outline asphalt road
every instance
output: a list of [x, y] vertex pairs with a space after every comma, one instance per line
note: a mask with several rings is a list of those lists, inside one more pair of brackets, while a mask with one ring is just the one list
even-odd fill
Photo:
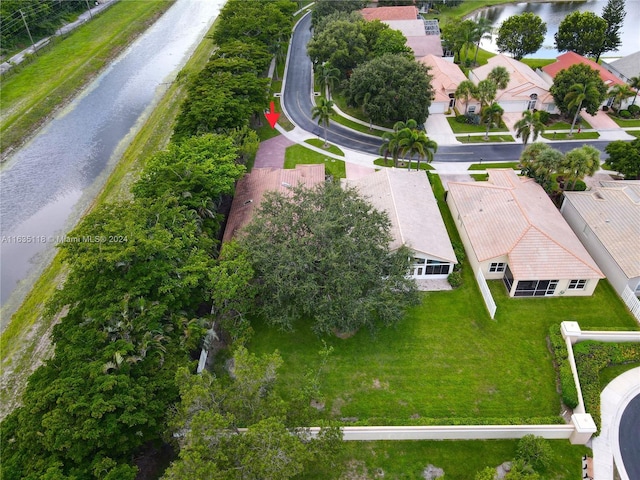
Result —
[[[293, 34], [282, 101], [287, 116], [297, 126], [319, 137], [324, 137], [324, 131], [310, 115], [314, 105], [313, 100], [312, 63], [306, 52], [306, 46], [311, 36], [311, 14], [307, 14], [298, 24]], [[497, 161], [518, 160], [523, 148], [522, 144], [514, 143], [512, 144], [478, 145], [441, 145], [438, 149], [433, 161], [448, 162], [475, 162], [481, 159], [485, 161]], [[362, 152], [377, 155], [382, 141], [378, 138], [348, 129], [336, 123], [330, 123], [327, 136], [328, 141], [334, 144]], [[553, 147], [564, 152], [587, 143], [603, 151], [609, 141], [587, 141], [585, 142], [554, 142]]]
[[629, 479], [634, 480], [640, 479], [640, 395], [638, 395], [628, 404], [620, 420], [619, 435], [619, 442], [622, 459]]

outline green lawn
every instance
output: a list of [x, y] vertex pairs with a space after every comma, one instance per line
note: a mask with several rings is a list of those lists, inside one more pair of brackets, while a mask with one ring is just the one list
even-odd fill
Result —
[[371, 135], [380, 137], [386, 132], [379, 130], [375, 126], [370, 130], [368, 126], [362, 125], [358, 123], [348, 119], [338, 114], [336, 114], [331, 117], [331, 122], [337, 123], [344, 126], [357, 131]]
[[519, 169], [519, 162], [495, 162], [493, 163], [489, 162], [487, 163], [476, 163], [469, 166], [468, 170], [485, 170], [491, 168], [506, 168]]
[[640, 127], [640, 119], [623, 119], [619, 117], [610, 114], [610, 118], [615, 121], [618, 125], [624, 128], [635, 127]]
[[[346, 100], [343, 95], [339, 92], [332, 92], [332, 99], [341, 111], [353, 117], [368, 123], [369, 119], [365, 117], [365, 116], [361, 109], [348, 106]], [[387, 122], [379, 125], [386, 128], [393, 128], [393, 124], [396, 122], [391, 123]]]
[[640, 361], [632, 363], [607, 367], [601, 370], [599, 374], [599, 377], [601, 389], [603, 389], [615, 378], [625, 372], [631, 369], [635, 368], [640, 367]]
[[[443, 469], [447, 480], [472, 480], [477, 472], [488, 466], [495, 467], [514, 458], [517, 451], [517, 440], [494, 440], [490, 441], [386, 441], [364, 442], [344, 442], [345, 449], [339, 456], [339, 463], [342, 467], [343, 478], [382, 478], [382, 471], [386, 479], [414, 479], [423, 478], [422, 473], [429, 463]], [[573, 480], [581, 477], [581, 457], [592, 452], [584, 446], [575, 446], [564, 440], [550, 441], [552, 453], [551, 465], [544, 473], [543, 479]], [[338, 479], [335, 468], [326, 465], [315, 465], [313, 473], [300, 477], [308, 480]]]
[[[393, 161], [390, 157], [386, 163], [384, 158], [379, 158], [373, 161], [375, 166], [392, 167], [393, 165]], [[420, 163], [420, 170], [434, 170], [433, 166], [432, 166], [424, 161]], [[408, 168], [408, 162], [400, 161], [397, 168]], [[411, 169], [417, 169], [417, 161], [411, 161]]]
[[[457, 140], [463, 143], [474, 143], [497, 142], [515, 142], [513, 136], [506, 134], [502, 135], [489, 135], [486, 140], [483, 135], [460, 136], [456, 136]], [[497, 129], [491, 129], [494, 130], [499, 130]]]
[[639, 138], [640, 138], [640, 130], [630, 130], [625, 132], [628, 134]]
[[287, 148], [285, 152], [285, 157], [284, 168], [295, 168], [295, 164], [325, 164], [325, 173], [331, 175], [335, 178], [346, 178], [346, 171], [345, 162], [341, 160], [336, 160], [311, 150], [301, 145], [294, 145]]
[[148, 28], [149, 24], [170, 6], [172, 2], [153, 0], [142, 2], [119, 2], [63, 39], [57, 39], [53, 47], [40, 54], [36, 60], [2, 79], [0, 135], [2, 139], [0, 151], [4, 152], [11, 147], [20, 143], [34, 128], [40, 124], [62, 103], [71, 98], [121, 51], [131, 43], [132, 39]]
[[[446, 117], [452, 129], [455, 134], [478, 133], [483, 133], [486, 131], [486, 127], [482, 125], [477, 125], [462, 123], [458, 122], [454, 117]], [[490, 132], [504, 132], [509, 130], [501, 119], [499, 126], [490, 129]]]
[[575, 129], [573, 134], [571, 137], [568, 132], [553, 132], [551, 133], [549, 132], [541, 134], [541, 136], [547, 139], [552, 140], [577, 140], [596, 139], [600, 136], [598, 132], [582, 132], [578, 133], [577, 129]]
[[[546, 126], [545, 129], [548, 134], [552, 130], [570, 130], [571, 126], [570, 122], [561, 121], [557, 121]], [[585, 129], [590, 129], [591, 125], [585, 120], [577, 121], [574, 127], [574, 131], [576, 131], [580, 128]]]
[[326, 148], [324, 147], [325, 143], [322, 139], [310, 139], [305, 141], [305, 143], [309, 144], [318, 148], [321, 148], [325, 150], [330, 153], [341, 156], [344, 156], [344, 152], [340, 148], [336, 146], [331, 144]]
[[554, 58], [548, 59], [528, 58], [524, 58], [520, 60], [520, 61], [528, 66], [534, 70], [538, 68], [541, 68], [545, 66], [555, 62], [557, 60]]

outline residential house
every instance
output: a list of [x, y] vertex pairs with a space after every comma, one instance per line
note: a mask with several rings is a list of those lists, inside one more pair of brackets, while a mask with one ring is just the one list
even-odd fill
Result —
[[237, 183], [234, 197], [223, 237], [223, 243], [231, 240], [252, 220], [254, 213], [261, 203], [267, 191], [277, 191], [286, 195], [290, 193], [293, 186], [301, 186], [310, 188], [325, 181], [325, 168], [323, 164], [307, 165], [298, 164], [295, 169], [265, 168], [255, 168], [241, 179]]
[[502, 279], [511, 297], [568, 296], [588, 296], [593, 293], [598, 282], [604, 275], [542, 188], [530, 178], [520, 178], [512, 169], [488, 169], [488, 182], [448, 182], [447, 201], [465, 246], [470, 263], [474, 272], [481, 271], [486, 279]]
[[391, 222], [391, 232], [393, 237], [390, 247], [393, 251], [405, 244], [413, 253], [413, 264], [409, 273], [424, 289], [429, 289], [431, 284], [419, 281], [446, 279], [457, 262], [452, 246], [428, 179], [424, 171], [411, 172], [401, 169], [385, 168], [356, 180], [345, 180], [344, 184], [357, 189], [376, 209], [387, 212]]
[[462, 103], [459, 111], [464, 111], [464, 101], [456, 100], [455, 96], [455, 92], [459, 84], [467, 79], [459, 66], [436, 55], [430, 54], [419, 59], [420, 62], [429, 67], [432, 78], [431, 83], [434, 92], [434, 96], [429, 109], [429, 114], [441, 114], [455, 107], [457, 102]]
[[640, 77], [640, 51], [639, 51], [610, 62], [602, 61], [602, 66], [625, 82], [629, 82], [632, 77]]
[[616, 291], [621, 294], [627, 286], [636, 296], [640, 296], [640, 181], [619, 181], [601, 182], [601, 187], [586, 192], [566, 192], [561, 211], [563, 216], [596, 262]]
[[391, 28], [399, 31], [407, 38], [406, 45], [413, 50], [415, 58], [420, 58], [426, 55], [431, 54], [442, 57], [443, 53], [441, 42], [440, 33], [437, 21], [431, 20], [424, 20], [419, 14], [418, 9], [414, 6], [394, 6], [388, 7], [366, 8], [360, 11], [362, 15], [367, 21], [378, 20], [386, 24]]
[[[599, 72], [600, 77], [610, 91], [615, 85], [624, 85], [627, 83], [615, 75], [602, 66], [593, 61], [574, 52], [570, 51], [563, 54], [557, 57], [556, 62], [543, 67], [538, 72], [547, 82], [551, 83], [559, 71], [566, 69], [575, 64], [584, 64]], [[614, 101], [613, 95], [604, 101], [602, 106], [612, 107]], [[634, 98], [630, 97], [622, 102], [622, 108], [626, 108]]]
[[518, 113], [528, 110], [543, 110], [552, 113], [558, 113], [553, 97], [549, 92], [551, 85], [526, 64], [502, 54], [498, 54], [488, 60], [487, 64], [474, 69], [469, 72], [469, 79], [476, 84], [480, 81], [486, 79], [491, 71], [496, 67], [504, 67], [510, 75], [510, 79], [506, 88], [497, 92], [496, 102], [502, 107], [505, 113], [513, 112]]

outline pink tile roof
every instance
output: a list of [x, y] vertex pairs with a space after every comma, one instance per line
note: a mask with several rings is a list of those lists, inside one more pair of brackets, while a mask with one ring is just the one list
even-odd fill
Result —
[[542, 67], [542, 71], [543, 71], [553, 78], [555, 78], [556, 74], [561, 70], [566, 69], [575, 64], [582, 63], [599, 72], [601, 78], [609, 88], [615, 85], [622, 85], [626, 83], [595, 62], [574, 52], [570, 51], [558, 56], [556, 62]]
[[542, 188], [531, 179], [518, 177], [512, 169], [490, 169], [488, 182], [448, 182], [449, 192], [461, 216], [462, 223], [479, 262], [507, 255], [510, 268], [515, 278], [532, 280], [536, 279], [599, 278], [605, 277]]
[[223, 242], [229, 241], [245, 226], [252, 220], [254, 212], [260, 205], [267, 191], [277, 191], [285, 195], [289, 195], [291, 187], [301, 185], [309, 188], [321, 183], [325, 180], [325, 168], [323, 164], [309, 165], [298, 164], [295, 169], [265, 168], [255, 168], [238, 181], [223, 238]]
[[432, 77], [431, 84], [434, 90], [435, 96], [435, 101], [449, 101], [449, 93], [454, 93], [460, 83], [467, 79], [459, 66], [433, 54], [429, 54], [417, 60], [430, 68], [429, 72]]
[[365, 20], [369, 21], [374, 20], [386, 21], [389, 20], [415, 20], [418, 16], [418, 9], [414, 6], [390, 6], [388, 7], [380, 7], [366, 8], [360, 11]]
[[406, 45], [412, 49], [414, 53], [414, 57], [419, 58], [431, 54], [442, 57], [443, 51], [440, 36], [438, 35], [425, 35], [423, 36], [408, 36], [407, 38]]

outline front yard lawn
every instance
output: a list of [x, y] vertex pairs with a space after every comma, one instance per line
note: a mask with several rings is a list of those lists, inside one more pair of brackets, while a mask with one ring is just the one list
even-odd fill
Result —
[[[446, 117], [452, 129], [455, 134], [478, 133], [484, 133], [486, 130], [486, 126], [463, 123], [458, 122], [455, 117]], [[499, 126], [490, 129], [490, 132], [505, 132], [509, 130], [501, 119]]]
[[[393, 159], [389, 158], [386, 162], [384, 158], [379, 158], [373, 161], [374, 165], [378, 166], [389, 167], [393, 167]], [[434, 170], [433, 166], [425, 161], [421, 161], [420, 166], [420, 170]], [[407, 168], [410, 162], [399, 160], [397, 168]], [[416, 171], [418, 162], [413, 160], [411, 163], [411, 169]]]
[[549, 140], [577, 140], [596, 139], [600, 136], [598, 132], [582, 132], [578, 133], [577, 129], [575, 129], [573, 135], [570, 137], [568, 132], [547, 132], [540, 135]]
[[462, 143], [474, 143], [497, 142], [514, 142], [514, 139], [511, 135], [505, 134], [503, 135], [489, 135], [488, 139], [485, 139], [484, 135], [456, 136], [456, 139]]
[[510, 168], [518, 170], [520, 169], [519, 162], [488, 162], [484, 163], [476, 163], [469, 166], [468, 170], [484, 170], [492, 168]]
[[338, 147], [329, 143], [326, 149], [324, 140], [318, 139], [308, 139], [310, 140], [305, 140], [305, 144], [306, 143], [315, 147], [325, 150], [330, 153], [341, 156], [344, 156], [344, 152]]
[[619, 126], [624, 128], [635, 127], [640, 127], [640, 119], [624, 119], [613, 115], [609, 115], [612, 120], [616, 122]]
[[341, 160], [336, 160], [309, 149], [301, 145], [294, 145], [287, 148], [285, 152], [285, 157], [284, 168], [295, 168], [295, 164], [325, 164], [325, 173], [331, 175], [335, 178], [346, 178], [346, 171], [345, 162]]

